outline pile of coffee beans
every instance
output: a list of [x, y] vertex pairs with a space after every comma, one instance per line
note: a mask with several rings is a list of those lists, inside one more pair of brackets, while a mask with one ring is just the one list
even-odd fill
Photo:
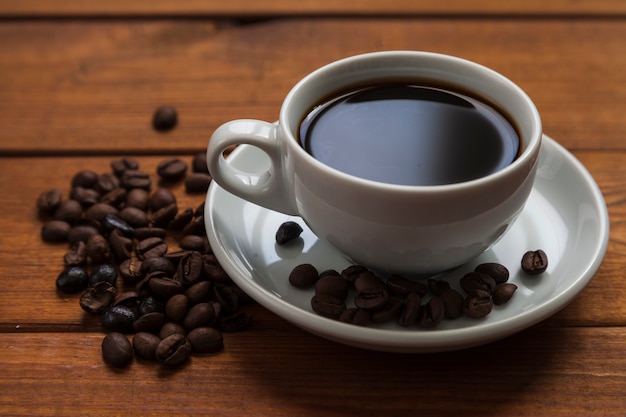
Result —
[[[414, 326], [424, 328], [433, 328], [445, 320], [453, 320], [463, 316], [479, 320], [490, 314], [494, 306], [507, 303], [512, 297], [517, 289], [515, 284], [508, 282], [509, 270], [502, 264], [492, 262], [479, 264], [474, 270], [463, 275], [459, 282], [464, 294], [452, 288], [448, 280], [431, 278], [424, 281], [417, 281], [398, 275], [392, 275], [384, 279], [376, 275], [363, 265], [352, 265], [339, 272], [333, 269], [325, 270], [319, 273], [315, 266], [307, 263], [298, 265], [291, 271], [288, 279], [291, 285], [300, 289], [314, 288], [314, 294], [311, 300], [312, 310], [322, 316], [350, 324], [364, 325], [394, 321], [403, 327]], [[522, 261], [522, 270], [530, 275], [537, 275], [545, 271], [547, 264], [547, 256], [541, 249], [525, 254]], [[349, 294], [354, 294], [351, 304], [348, 299]]]
[[203, 152], [192, 157], [190, 174], [188, 163], [179, 158], [164, 159], [157, 167], [158, 182], [154, 184], [150, 174], [142, 170], [137, 161], [131, 158], [116, 159], [110, 162], [111, 172], [97, 173], [91, 170], [82, 170], [73, 176], [67, 196], [57, 189], [46, 190], [37, 198], [37, 208], [43, 223], [40, 235], [45, 242], [66, 242], [69, 248], [63, 258], [64, 268], [56, 278], [56, 286], [60, 292], [80, 294], [77, 302], [85, 312], [99, 316], [103, 327], [108, 333], [101, 344], [104, 361], [114, 366], [127, 366], [135, 356], [173, 366], [182, 364], [193, 354], [213, 353], [223, 349], [223, 332], [235, 332], [245, 329], [251, 320], [250, 314], [238, 308], [251, 300], [231, 280], [215, 258], [205, 233], [203, 203], [196, 207], [180, 208], [171, 186], [184, 181], [185, 192], [205, 195], [211, 181]]

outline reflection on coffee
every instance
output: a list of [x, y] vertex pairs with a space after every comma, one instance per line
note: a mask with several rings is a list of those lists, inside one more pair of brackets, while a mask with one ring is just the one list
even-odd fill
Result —
[[518, 155], [520, 140], [515, 129], [505, 116], [485, 102], [460, 93], [435, 87], [393, 83], [377, 85], [348, 92], [314, 107], [305, 117], [300, 126], [299, 139], [305, 150], [320, 161], [336, 169], [358, 177], [381, 182], [404, 185], [437, 185], [457, 183], [476, 179], [493, 173], [509, 165]]

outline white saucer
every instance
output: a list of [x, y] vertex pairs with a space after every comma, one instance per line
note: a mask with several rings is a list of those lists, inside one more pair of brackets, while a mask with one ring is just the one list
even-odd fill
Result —
[[[427, 330], [416, 327], [403, 328], [394, 323], [363, 327], [346, 324], [322, 317], [312, 312], [310, 305], [313, 290], [301, 290], [291, 287], [288, 281], [289, 272], [298, 264], [311, 263], [320, 271], [331, 268], [340, 271], [351, 264], [347, 258], [314, 235], [301, 219], [268, 210], [234, 196], [213, 182], [208, 192], [205, 208], [205, 218], [208, 237], [218, 260], [237, 285], [263, 306], [301, 328], [325, 338], [346, 344], [374, 350], [402, 352], [431, 352], [458, 349], [483, 344], [513, 334], [551, 316], [569, 303], [589, 282], [600, 265], [608, 245], [609, 225], [607, 209], [600, 190], [586, 169], [568, 151], [545, 135], [535, 185], [523, 213], [508, 233], [498, 244], [471, 263], [444, 275], [458, 289], [458, 279], [480, 262], [495, 261], [509, 267], [511, 279], [519, 288], [507, 304], [495, 307], [489, 316], [480, 320], [465, 318], [445, 321], [434, 329]], [[255, 147], [240, 145], [228, 158], [228, 162], [248, 172], [261, 172], [268, 163], [267, 156]], [[526, 250], [544, 249], [549, 259], [549, 269], [541, 276], [529, 277], [519, 270], [520, 260]], [[280, 224], [288, 220], [297, 221], [304, 229], [301, 238], [283, 246], [275, 245], [275, 233]]]

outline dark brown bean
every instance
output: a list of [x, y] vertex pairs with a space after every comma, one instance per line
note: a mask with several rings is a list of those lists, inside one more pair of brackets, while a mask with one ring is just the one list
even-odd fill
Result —
[[62, 203], [62, 193], [57, 189], [51, 189], [40, 194], [37, 200], [37, 207], [40, 213], [49, 215], [55, 212]]
[[191, 304], [189, 299], [186, 295], [181, 293], [172, 296], [166, 303], [165, 308], [165, 312], [168, 319], [174, 322], [181, 322], [186, 316], [189, 311]]
[[210, 175], [202, 173], [193, 173], [185, 179], [185, 188], [186, 192], [192, 194], [201, 193], [205, 193], [208, 189], [211, 183], [212, 179]]
[[72, 228], [70, 224], [64, 221], [58, 220], [52, 220], [45, 222], [41, 229], [41, 237], [43, 241], [50, 242], [64, 242], [68, 240], [69, 233]]
[[505, 283], [498, 286], [493, 292], [492, 298], [495, 305], [500, 305], [504, 304], [510, 300], [517, 289], [517, 285], [510, 283]]
[[85, 311], [91, 313], [98, 314], [102, 312], [112, 304], [115, 299], [117, 292], [115, 286], [106, 281], [100, 281], [86, 289], [81, 295], [79, 301], [80, 307]]
[[523, 256], [521, 262], [521, 267], [524, 272], [529, 275], [537, 275], [541, 274], [547, 270], [548, 264], [548, 259], [546, 254], [543, 250], [539, 249], [534, 251], [527, 251]]
[[156, 358], [159, 363], [169, 366], [179, 366], [188, 360], [191, 354], [191, 345], [184, 335], [174, 334], [160, 341], [156, 349]]
[[187, 163], [178, 158], [172, 158], [161, 161], [158, 165], [157, 168], [157, 173], [164, 181], [168, 181], [175, 182], [182, 180], [185, 176], [188, 168]]
[[207, 165], [206, 154], [205, 152], [195, 153], [192, 159], [192, 171], [195, 172], [200, 173], [209, 174], [208, 166]]
[[317, 269], [311, 264], [299, 264], [292, 270], [289, 276], [289, 283], [293, 286], [297, 288], [303, 289], [311, 287], [316, 283], [319, 277]]
[[349, 282], [339, 276], [331, 275], [325, 275], [317, 280], [315, 284], [315, 294], [326, 294], [334, 296], [345, 300], [348, 294], [349, 288], [350, 287]]
[[406, 298], [403, 304], [397, 320], [398, 324], [402, 326], [409, 326], [415, 323], [419, 317], [421, 297], [416, 293], [409, 293]]
[[443, 300], [440, 296], [433, 296], [421, 307], [419, 316], [418, 321], [419, 326], [427, 328], [432, 328], [437, 326], [444, 319], [445, 315], [445, 308]]
[[351, 307], [353, 308], [348, 308], [341, 313], [338, 320], [342, 322], [356, 325], [363, 326], [367, 325], [370, 321], [370, 314], [368, 311], [358, 308]]
[[177, 323], [170, 322], [166, 322], [161, 328], [159, 335], [160, 339], [164, 339], [167, 337], [174, 334], [179, 334], [185, 336], [187, 335], [187, 332], [183, 326]]
[[399, 313], [403, 305], [402, 301], [398, 299], [394, 298], [390, 298], [387, 303], [383, 308], [377, 310], [370, 313], [370, 318], [371, 322], [376, 323], [382, 323], [397, 319]]
[[288, 221], [282, 223], [277, 230], [275, 236], [275, 240], [278, 245], [283, 245], [291, 241], [296, 239], [302, 234], [303, 228], [297, 223], [293, 221]]
[[471, 318], [478, 319], [486, 317], [491, 311], [494, 304], [490, 293], [486, 291], [478, 289], [473, 291], [465, 298], [463, 308], [464, 314]]
[[211, 303], [206, 302], [197, 304], [190, 308], [189, 311], [184, 319], [182, 324], [187, 330], [191, 330], [198, 327], [209, 326], [213, 323], [216, 317], [215, 313], [215, 309]]
[[161, 340], [158, 336], [155, 335], [148, 332], [137, 332], [133, 337], [132, 344], [135, 355], [138, 357], [149, 360], [156, 360], [156, 350]]
[[132, 362], [133, 356], [133, 349], [131, 344], [124, 334], [117, 332], [111, 332], [104, 337], [101, 347], [104, 361], [113, 366], [122, 368], [127, 366]]
[[138, 317], [133, 323], [133, 327], [136, 332], [141, 332], [158, 333], [162, 327], [166, 320], [165, 314], [160, 312], [151, 312]]
[[475, 272], [484, 273], [492, 277], [497, 284], [501, 284], [507, 282], [509, 278], [509, 271], [504, 265], [493, 262], [489, 263], [483, 263], [479, 265], [475, 268]]
[[317, 294], [312, 297], [311, 302], [312, 309], [318, 314], [325, 317], [336, 319], [338, 319], [342, 312], [346, 309], [346, 305], [343, 299], [329, 295], [325, 294]]
[[395, 296], [401, 298], [405, 298], [409, 293], [414, 292], [422, 296], [426, 295], [428, 288], [422, 283], [408, 279], [398, 275], [393, 275], [388, 278], [386, 283], [390, 293]]
[[387, 303], [389, 299], [388, 289], [384, 286], [382, 287], [364, 288], [358, 291], [354, 299], [355, 306], [361, 309], [371, 311], [377, 310], [383, 308]]
[[168, 105], [164, 105], [157, 108], [153, 114], [152, 121], [152, 125], [155, 130], [161, 132], [165, 132], [173, 129], [176, 125], [178, 121], [178, 115], [176, 109], [172, 106]]
[[193, 353], [202, 354], [218, 352], [223, 349], [223, 335], [219, 330], [209, 327], [199, 327], [190, 331], [187, 337], [191, 345]]
[[462, 295], [457, 291], [453, 289], [449, 289], [443, 292], [439, 295], [444, 303], [445, 313], [445, 317], [449, 319], [455, 319], [459, 317], [463, 314], [463, 307], [464, 299]]
[[478, 272], [470, 272], [461, 277], [460, 283], [461, 287], [468, 293], [478, 289], [486, 291], [490, 293], [495, 289], [496, 283], [494, 279], [490, 276], [486, 274]]
[[67, 200], [62, 202], [54, 212], [54, 219], [65, 221], [72, 224], [82, 216], [83, 208], [78, 201], [71, 199]]

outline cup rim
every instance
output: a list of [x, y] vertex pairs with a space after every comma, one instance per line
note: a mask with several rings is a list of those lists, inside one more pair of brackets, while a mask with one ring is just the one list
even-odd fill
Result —
[[[301, 79], [289, 92], [285, 98], [281, 107], [279, 121], [279, 129], [289, 136], [288, 146], [301, 157], [314, 166], [325, 173], [359, 186], [397, 192], [412, 193], [418, 191], [424, 193], [438, 193], [459, 190], [466, 190], [499, 181], [504, 177], [511, 175], [527, 166], [531, 166], [536, 163], [542, 140], [542, 125], [540, 115], [534, 103], [527, 93], [511, 80], [502, 74], [481, 64], [459, 57], [434, 52], [406, 50], [390, 50], [364, 53], [340, 59], [318, 68]], [[533, 123], [533, 129], [529, 136], [529, 141], [521, 153], [512, 163], [501, 169], [485, 176], [470, 180], [456, 183], [433, 185], [408, 185], [389, 183], [359, 177], [339, 170], [323, 163], [308, 153], [300, 144], [296, 136], [289, 127], [288, 113], [292, 102], [303, 87], [325, 73], [343, 66], [349, 66], [366, 59], [382, 59], [404, 57], [435, 59], [472, 67], [508, 85], [526, 105]], [[530, 175], [531, 169], [525, 170]]]

